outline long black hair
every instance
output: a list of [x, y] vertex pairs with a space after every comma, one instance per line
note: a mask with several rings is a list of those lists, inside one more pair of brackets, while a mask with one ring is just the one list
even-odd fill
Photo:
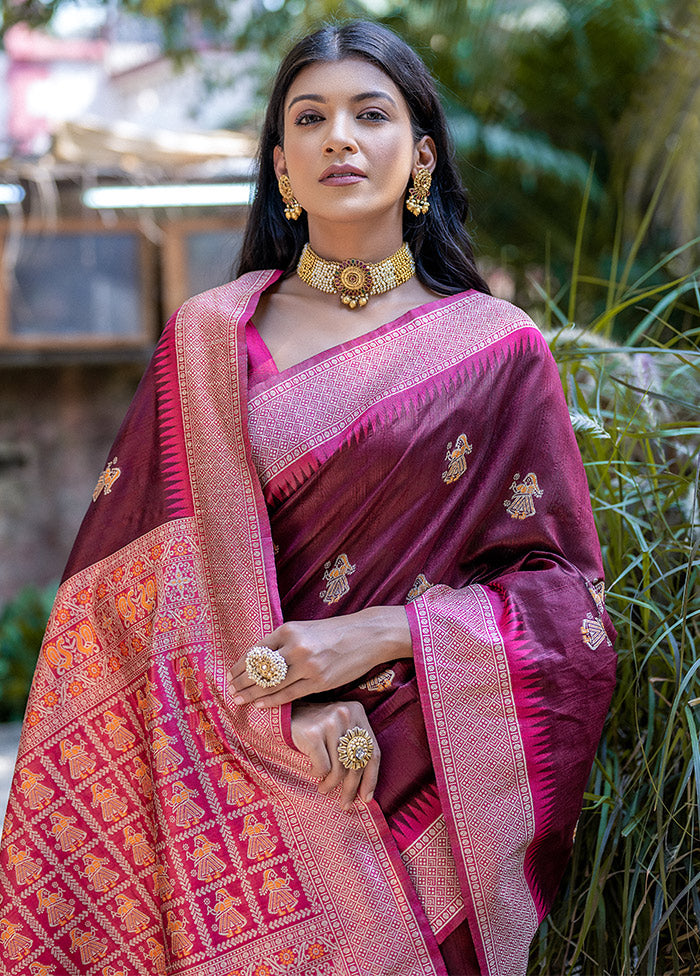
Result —
[[273, 148], [283, 145], [285, 99], [292, 83], [301, 70], [314, 63], [338, 62], [348, 58], [362, 59], [381, 69], [401, 91], [409, 110], [415, 140], [427, 134], [435, 141], [437, 159], [430, 193], [428, 214], [415, 217], [405, 210], [403, 236], [414, 256], [418, 280], [439, 294], [453, 294], [471, 288], [488, 293], [489, 289], [476, 267], [471, 240], [464, 226], [468, 213], [468, 200], [455, 163], [453, 144], [433, 79], [417, 54], [391, 30], [374, 22], [354, 21], [339, 25], [327, 25], [298, 42], [281, 63], [275, 80], [262, 131], [258, 154], [259, 164], [256, 193], [249, 215], [237, 273], [280, 267], [286, 275], [293, 273], [308, 237], [308, 226], [305, 212], [296, 222], [286, 220], [273, 163]]

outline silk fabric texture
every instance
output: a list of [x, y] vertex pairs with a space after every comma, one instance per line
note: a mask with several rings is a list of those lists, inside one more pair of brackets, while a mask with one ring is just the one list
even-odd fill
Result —
[[[187, 302], [166, 328], [98, 483], [56, 598], [30, 696], [0, 853], [0, 956], [8, 974], [167, 974], [249, 976], [280, 974], [446, 974], [442, 947], [466, 932], [483, 975], [525, 973], [530, 941], [561, 880], [614, 681], [613, 630], [604, 608], [601, 563], [584, 474], [554, 364], [540, 332], [519, 309], [475, 291], [437, 300], [361, 337], [278, 373], [249, 321], [261, 292], [280, 272], [256, 272]], [[309, 763], [291, 740], [290, 705], [265, 711], [232, 705], [226, 690], [226, 667], [284, 619], [310, 619], [405, 603], [415, 658], [379, 667], [357, 683], [321, 697], [362, 700], [383, 752], [375, 799], [343, 813], [335, 795], [319, 796]], [[247, 340], [251, 342], [252, 387], [248, 390]]]

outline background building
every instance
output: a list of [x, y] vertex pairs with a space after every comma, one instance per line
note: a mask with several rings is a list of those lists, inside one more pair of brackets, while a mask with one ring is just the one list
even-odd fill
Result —
[[[163, 323], [187, 296], [229, 279], [240, 241], [256, 147], [252, 136], [218, 129], [226, 121], [249, 112], [253, 89], [248, 56], [207, 49], [181, 70], [162, 54], [158, 28], [142, 18], [120, 17], [99, 8], [78, 19], [70, 10], [49, 33], [19, 24], [6, 31], [2, 70], [6, 97], [0, 117], [0, 143], [5, 155], [0, 168], [0, 332], [0, 607], [27, 584], [42, 586], [58, 579], [119, 423], [126, 410]], [[99, 192], [112, 189], [113, 197], [101, 200]]]

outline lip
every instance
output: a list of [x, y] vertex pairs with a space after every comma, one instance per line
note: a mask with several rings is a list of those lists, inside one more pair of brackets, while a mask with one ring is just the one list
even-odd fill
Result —
[[327, 182], [336, 185], [345, 185], [358, 182], [366, 178], [366, 174], [357, 168], [346, 164], [344, 165], [334, 165], [330, 166], [323, 172], [319, 178], [319, 182]]

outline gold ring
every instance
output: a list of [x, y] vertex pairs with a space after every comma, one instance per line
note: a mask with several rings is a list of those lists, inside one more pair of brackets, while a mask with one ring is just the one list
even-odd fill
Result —
[[279, 684], [285, 679], [288, 669], [287, 662], [279, 652], [265, 646], [255, 646], [248, 651], [246, 658], [246, 673], [254, 683], [264, 688], [273, 687]]
[[364, 768], [370, 760], [373, 754], [374, 744], [367, 730], [357, 726], [348, 730], [340, 737], [337, 748], [339, 759], [342, 765], [349, 770], [356, 770]]

